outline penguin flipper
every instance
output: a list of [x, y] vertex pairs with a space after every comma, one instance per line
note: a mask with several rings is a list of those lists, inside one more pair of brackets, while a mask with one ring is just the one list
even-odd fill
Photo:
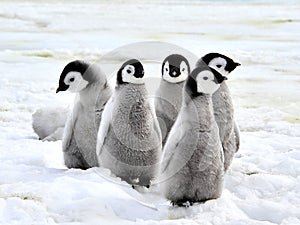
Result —
[[238, 125], [236, 121], [234, 121], [234, 132], [236, 144], [236, 151], [237, 153], [240, 147], [240, 131]]
[[183, 123], [182, 121], [178, 119], [175, 123], [170, 132], [163, 150], [163, 157], [161, 157], [165, 160], [162, 162], [161, 173], [162, 173], [166, 171], [171, 161], [175, 156], [175, 155], [179, 153], [180, 151], [179, 149], [181, 148], [180, 144], [187, 134], [179, 131], [183, 128]]
[[[99, 157], [101, 155], [103, 148], [104, 144], [105, 146], [106, 137], [107, 137], [106, 135], [110, 130], [110, 126], [111, 128], [110, 124], [107, 129], [107, 133], [106, 132], [105, 136], [101, 136], [101, 138], [100, 136], [101, 140], [97, 141], [96, 150], [96, 155]], [[98, 133], [99, 135], [99, 132]], [[98, 161], [99, 163], [99, 160]]]
[[63, 151], [67, 151], [67, 150], [70, 145], [74, 130], [76, 122], [77, 122], [77, 113], [76, 106], [75, 104], [73, 112], [69, 114], [68, 118], [67, 119], [63, 133], [62, 142], [62, 147]]
[[182, 147], [183, 149], [182, 145], [184, 138], [188, 135], [184, 134], [183, 136], [178, 139], [173, 139], [178, 141], [168, 144], [166, 144], [164, 151], [165, 154], [163, 158], [164, 160], [162, 163], [162, 168], [161, 173], [164, 173], [168, 168], [168, 167], [173, 159], [175, 158], [179, 159], [181, 158], [180, 154]]
[[101, 120], [97, 136], [97, 140], [96, 153], [98, 157], [101, 153], [101, 150], [105, 142], [106, 137], [111, 125], [110, 124], [111, 119], [113, 110], [113, 97], [111, 97], [108, 101], [103, 111]]
[[151, 114], [154, 119], [153, 121], [154, 125], [154, 130], [157, 135], [158, 135], [158, 139], [161, 140], [158, 142], [162, 142], [162, 134], [158, 120], [156, 118], [156, 113], [152, 110], [151, 109]]

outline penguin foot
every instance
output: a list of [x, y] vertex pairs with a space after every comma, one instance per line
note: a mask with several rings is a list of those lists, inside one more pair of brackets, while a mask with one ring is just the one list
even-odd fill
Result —
[[188, 208], [188, 207], [193, 206], [193, 202], [189, 201], [190, 200], [186, 200], [182, 199], [184, 200], [175, 201], [171, 201], [172, 206], [176, 206]]
[[[148, 190], [150, 187], [150, 185], [144, 185], [144, 188], [145, 186]], [[131, 185], [133, 189], [136, 189], [136, 186], [135, 185]], [[141, 185], [141, 187], [142, 187], [142, 186]]]

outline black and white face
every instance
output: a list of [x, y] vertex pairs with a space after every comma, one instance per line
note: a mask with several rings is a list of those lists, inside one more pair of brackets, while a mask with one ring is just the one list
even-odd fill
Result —
[[64, 83], [70, 87], [67, 90], [74, 93], [77, 92], [79, 92], [85, 88], [88, 84], [89, 83], [85, 80], [83, 78], [80, 72], [72, 71], [65, 76]]
[[227, 78], [212, 68], [210, 68], [205, 64], [198, 67], [197, 67], [192, 71], [187, 80], [186, 84], [186, 88], [187, 88], [193, 97], [203, 94], [212, 94], [216, 91], [217, 91], [223, 81], [227, 79]]
[[117, 83], [120, 84], [132, 83], [133, 84], [143, 84], [145, 83], [144, 78], [144, 70], [143, 65], [139, 61], [135, 59], [130, 59], [132, 60], [129, 60], [122, 65], [117, 74]]
[[210, 53], [202, 57], [202, 58], [205, 63], [210, 67], [216, 70], [224, 76], [228, 76], [228, 74], [232, 72], [237, 66], [240, 66], [240, 63], [235, 62], [230, 58], [224, 55], [217, 53]]
[[88, 66], [89, 65], [85, 63], [77, 60], [67, 64], [62, 73], [60, 77], [59, 83], [59, 87], [57, 88], [56, 93], [60, 91], [65, 91], [67, 90], [71, 92], [79, 92], [85, 88], [90, 83], [83, 78], [83, 73], [87, 70]]
[[227, 76], [228, 76], [228, 74], [232, 71], [228, 71], [224, 68], [226, 68], [227, 62], [224, 58], [220, 57], [215, 57], [217, 58], [213, 58], [208, 64], [209, 67], [213, 68], [222, 74], [222, 75]]
[[185, 81], [190, 71], [190, 67], [188, 62], [186, 58], [182, 56], [177, 54], [175, 54], [168, 56], [164, 61], [162, 67], [162, 75], [163, 79], [171, 83], [177, 83]]
[[215, 76], [214, 75], [211, 71], [207, 70], [204, 70], [197, 74], [196, 78], [197, 88], [197, 92], [200, 93], [208, 94], [212, 94], [220, 87], [220, 83], [216, 82]]

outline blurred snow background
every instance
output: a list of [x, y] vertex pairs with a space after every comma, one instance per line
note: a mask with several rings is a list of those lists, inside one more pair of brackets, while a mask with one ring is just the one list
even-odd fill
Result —
[[[178, 224], [300, 224], [300, 28], [300, 5], [298, 1], [196, 1], [111, 1], [97, 0], [81, 1], [77, 0], [63, 1], [52, 0], [34, 1], [16, 1], [0, 0], [0, 7], [0, 224]], [[241, 129], [241, 148], [225, 178], [225, 188], [221, 198], [186, 209], [171, 207], [165, 199], [159, 196], [159, 192], [154, 186], [148, 193], [139, 193], [116, 178], [112, 178], [107, 170], [100, 168], [83, 171], [66, 169], [63, 164], [60, 142], [39, 142], [31, 127], [31, 114], [41, 106], [71, 105], [74, 95], [65, 93], [55, 94], [60, 73], [66, 63], [77, 58], [95, 62], [108, 52], [121, 46], [140, 41], [163, 41], [178, 45], [189, 50], [200, 57], [211, 51], [224, 53], [242, 63], [242, 67], [233, 72], [228, 82], [234, 99], [236, 116]], [[159, 77], [159, 72], [153, 70], [151, 76]]]

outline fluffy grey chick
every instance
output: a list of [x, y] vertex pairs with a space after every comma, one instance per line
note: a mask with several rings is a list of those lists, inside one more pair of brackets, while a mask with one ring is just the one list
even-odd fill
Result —
[[157, 177], [159, 170], [159, 163], [161, 156], [161, 135], [158, 122], [151, 107], [144, 82], [144, 71], [143, 66], [137, 59], [132, 59], [125, 62], [121, 67], [117, 73], [117, 84], [113, 95], [105, 107], [102, 120], [99, 129], [97, 143], [97, 154], [100, 166], [110, 169], [116, 175], [130, 184], [149, 187], [151, 181]]
[[194, 69], [188, 77], [186, 81], [183, 93], [183, 104], [176, 121], [172, 128], [163, 151], [164, 153], [162, 162], [160, 179], [161, 189], [165, 197], [175, 205], [182, 206], [187, 206], [196, 202], [202, 202], [211, 199], [218, 198], [222, 193], [224, 169], [223, 155], [222, 146], [220, 140], [218, 127], [214, 116], [212, 99], [212, 95], [220, 86], [220, 85], [226, 78], [215, 70], [210, 68], [204, 63]]
[[61, 140], [63, 135], [64, 128], [69, 112], [69, 107], [42, 107], [37, 110], [32, 116], [32, 126], [34, 131], [38, 136], [40, 140], [45, 141], [54, 141]]
[[69, 91], [77, 93], [72, 113], [69, 116], [66, 123], [63, 136], [62, 144], [62, 148], [64, 155], [64, 159], [65, 165], [69, 168], [74, 168], [87, 169], [93, 167], [98, 166], [98, 162], [96, 154], [96, 148], [97, 134], [103, 110], [105, 105], [112, 94], [112, 91], [108, 83], [105, 75], [96, 64], [92, 65], [82, 61], [76, 60], [66, 65], [61, 74], [58, 87], [56, 92], [69, 90]]
[[[224, 159], [225, 172], [229, 167], [234, 157], [234, 153], [238, 151], [240, 143], [240, 136], [238, 126], [234, 119], [234, 111], [233, 104], [230, 91], [226, 83], [227, 82], [223, 82], [220, 87], [212, 96], [214, 112], [215, 118], [218, 125], [219, 129], [220, 138], [222, 143], [224, 154]], [[198, 62], [197, 65], [202, 63], [203, 60], [209, 67], [213, 68], [223, 75], [227, 77], [237, 66], [240, 66], [240, 63], [235, 62], [230, 58], [224, 55], [217, 53], [209, 53], [201, 58]]]
[[162, 77], [159, 88], [157, 90], [155, 96], [155, 109], [156, 113], [159, 123], [162, 134], [162, 143], [164, 147], [167, 137], [176, 119], [182, 103], [182, 89], [185, 81], [187, 77], [190, 72], [190, 67], [188, 61], [184, 56], [177, 54], [172, 54], [165, 58], [162, 64], [161, 73], [162, 73]]

